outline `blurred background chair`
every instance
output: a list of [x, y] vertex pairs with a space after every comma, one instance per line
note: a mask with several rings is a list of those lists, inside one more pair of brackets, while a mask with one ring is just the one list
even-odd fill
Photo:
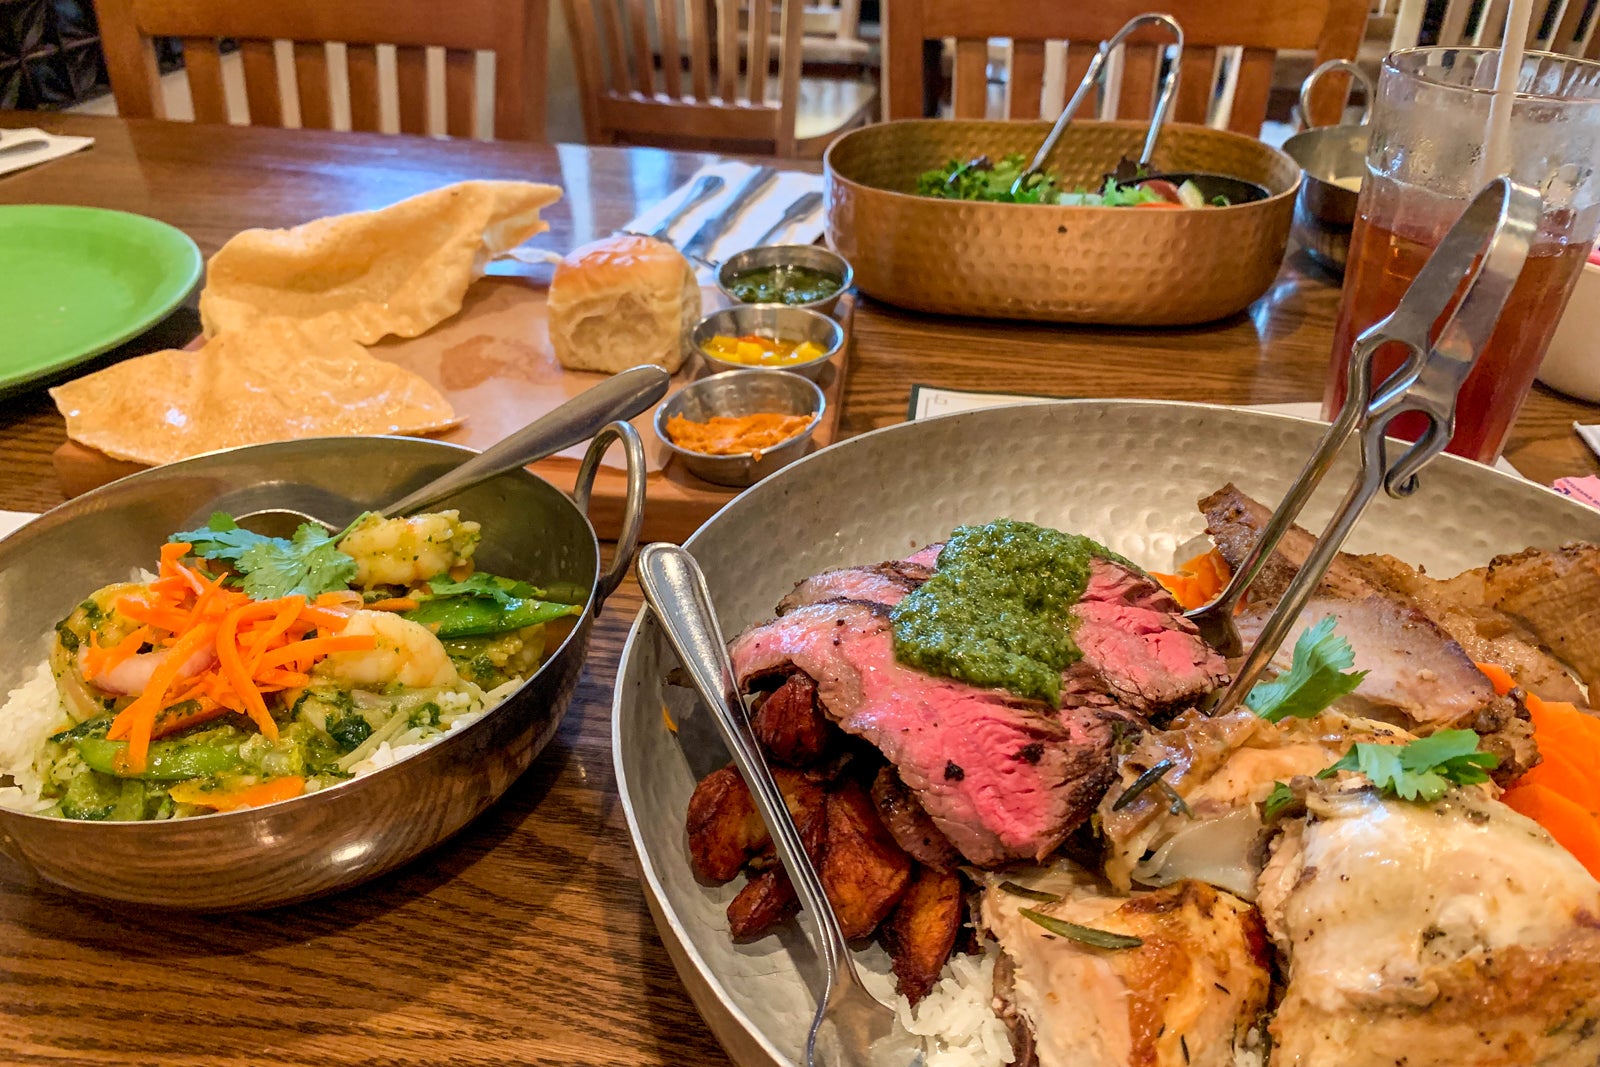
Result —
[[815, 158], [838, 133], [867, 122], [875, 115], [877, 86], [858, 77], [803, 77], [808, 15], [824, 32], [813, 36], [838, 51], [841, 29], [849, 41], [859, 22], [859, 8], [849, 1], [808, 7], [800, 0], [563, 0], [574, 49], [587, 139], [592, 143], [621, 143]]
[[[1034, 3], [1027, 0], [888, 0], [884, 14], [885, 111], [891, 119], [943, 113], [942, 55], [951, 55], [950, 112], [959, 117], [1054, 118], [1079, 81], [1098, 42], [1109, 37], [1131, 17], [1151, 8], [1144, 0], [1101, 0], [1095, 3]], [[1172, 118], [1178, 121], [1210, 124], [1257, 136], [1267, 115], [1276, 54], [1283, 49], [1308, 49], [1317, 61], [1357, 56], [1371, 0], [1172, 0], [1155, 7], [1174, 16], [1185, 30], [1186, 46]], [[1135, 38], [1107, 66], [1105, 90], [1083, 114], [1105, 118], [1148, 118], [1166, 52], [1165, 39], [1153, 33]], [[1347, 77], [1325, 78], [1312, 104], [1319, 122], [1335, 121], [1342, 109]]]
[[194, 119], [201, 122], [226, 123], [241, 116], [253, 124], [543, 140], [545, 119], [544, 70], [547, 46], [547, 0], [371, 0], [95, 0], [117, 112], [128, 117], [167, 117], [153, 38], [181, 38]]

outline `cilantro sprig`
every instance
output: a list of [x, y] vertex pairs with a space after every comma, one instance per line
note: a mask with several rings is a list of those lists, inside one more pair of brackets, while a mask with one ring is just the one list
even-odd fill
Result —
[[1327, 778], [1342, 770], [1356, 771], [1368, 778], [1381, 793], [1410, 801], [1432, 802], [1441, 798], [1451, 787], [1480, 784], [1490, 779], [1488, 772], [1498, 766], [1499, 760], [1494, 754], [1478, 750], [1479, 737], [1473, 730], [1442, 730], [1404, 745], [1357, 743], [1343, 758], [1319, 774], [1318, 778]]
[[1274, 723], [1290, 717], [1311, 718], [1342, 697], [1355, 691], [1366, 676], [1367, 671], [1352, 671], [1355, 656], [1348, 642], [1341, 636], [1334, 633], [1335, 619], [1331, 614], [1302, 633], [1296, 642], [1290, 670], [1271, 681], [1256, 685], [1245, 698], [1245, 704], [1258, 715]]
[[168, 542], [188, 542], [192, 553], [200, 558], [227, 561], [236, 573], [231, 582], [253, 600], [270, 600], [296, 594], [313, 597], [323, 593], [347, 588], [357, 573], [356, 561], [336, 547], [346, 531], [331, 533], [316, 524], [302, 524], [290, 539], [269, 537], [241, 528], [228, 513], [214, 512], [204, 528], [172, 534]]

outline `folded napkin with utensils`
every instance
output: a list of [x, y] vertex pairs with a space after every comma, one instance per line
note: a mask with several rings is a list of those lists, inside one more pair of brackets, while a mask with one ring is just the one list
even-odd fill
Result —
[[50, 134], [36, 128], [0, 129], [0, 175], [19, 170], [67, 155], [93, 144], [91, 137]]
[[[778, 170], [727, 160], [701, 169], [694, 177], [627, 224], [624, 230], [665, 238], [703, 264], [717, 264], [740, 251], [763, 243], [811, 244], [823, 233], [822, 177], [817, 174]], [[711, 282], [713, 271], [699, 264], [703, 282]]]

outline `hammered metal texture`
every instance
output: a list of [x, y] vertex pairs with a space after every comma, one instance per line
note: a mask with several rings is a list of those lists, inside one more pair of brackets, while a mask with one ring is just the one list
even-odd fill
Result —
[[[716, 610], [729, 636], [768, 617], [797, 580], [828, 568], [897, 557], [948, 534], [952, 526], [1008, 516], [1088, 534], [1149, 567], [1168, 567], [1178, 546], [1204, 532], [1196, 501], [1231, 480], [1263, 502], [1276, 503], [1321, 435], [1320, 423], [1224, 407], [1157, 402], [1095, 400], [989, 409], [887, 428], [828, 448], [764, 481], [729, 504], [685, 543], [706, 571]], [[649, 898], [661, 908], [657, 925], [701, 1011], [743, 1067], [793, 1064], [803, 1044], [817, 976], [814, 950], [797, 923], [752, 945], [735, 945], [728, 938], [724, 908], [738, 885], [709, 889], [694, 881], [685, 852], [684, 815], [694, 784], [682, 753], [662, 722], [662, 677], [675, 662], [652, 618], [642, 612], [623, 654], [614, 704], [614, 754], [619, 786]], [[1348, 542], [1353, 552], [1387, 551], [1443, 577], [1483, 563], [1495, 554], [1576, 539], [1600, 541], [1600, 514], [1541, 487], [1452, 456], [1442, 456], [1422, 477], [1422, 488], [1408, 500], [1378, 499]], [[1354, 474], [1353, 452], [1336, 466], [1303, 520], [1318, 531]]]
[[[577, 684], [598, 601], [591, 595], [580, 624], [523, 686], [490, 714], [390, 767], [286, 803], [180, 820], [132, 823], [65, 820], [0, 809], [0, 850], [28, 872], [67, 889], [151, 907], [209, 911], [269, 907], [326, 893], [375, 877], [440, 842], [488, 807], [524, 770], [554, 734]], [[259, 492], [323, 493], [368, 509], [396, 500], [462, 462], [471, 452], [450, 444], [419, 439], [349, 437], [292, 441], [224, 451], [145, 471], [73, 499], [0, 542], [0, 662], [0, 701], [45, 657], [50, 631], [86, 593], [151, 565], [168, 534], [202, 525], [214, 509], [246, 511], [236, 503]], [[591, 527], [566, 494], [528, 472], [516, 470], [451, 497], [448, 505], [483, 523], [485, 536], [476, 557], [485, 569], [530, 580], [577, 601], [596, 586], [600, 551]]]
[[[1255, 203], [1199, 210], [1153, 210], [954, 201], [913, 195], [918, 174], [951, 160], [1020, 152], [1030, 158], [1049, 128], [1045, 123], [965, 120], [910, 120], [867, 126], [835, 140], [825, 157], [827, 239], [853, 264], [859, 289], [890, 304], [928, 312], [986, 317], [1119, 325], [1175, 325], [1210, 321], [1240, 311], [1267, 290], [1279, 268], [1289, 233], [1301, 169], [1283, 153], [1246, 136], [1201, 126], [1174, 124], [1164, 128], [1154, 159], [1156, 170], [1217, 172], [1257, 182], [1274, 195]], [[1048, 165], [1070, 186], [1093, 186], [1124, 155], [1138, 157], [1146, 126], [1137, 122], [1086, 122], [1069, 125]]]

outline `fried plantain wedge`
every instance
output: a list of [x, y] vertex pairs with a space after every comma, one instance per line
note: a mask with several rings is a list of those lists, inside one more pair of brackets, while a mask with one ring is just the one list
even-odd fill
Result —
[[962, 928], [965, 908], [960, 874], [953, 871], [942, 871], [920, 864], [904, 897], [880, 929], [881, 942], [890, 955], [899, 990], [913, 1005], [922, 999], [935, 985]]
[[816, 699], [817, 685], [808, 675], [796, 672], [764, 699], [756, 709], [752, 719], [752, 729], [758, 739], [777, 762], [793, 767], [809, 767], [824, 759], [840, 731], [820, 709]]
[[846, 780], [843, 785], [827, 795], [826, 837], [819, 874], [847, 939], [863, 938], [871, 934], [902, 898], [911, 880], [912, 862], [885, 828], [867, 791], [855, 780]]
[[[770, 835], [753, 802], [748, 788], [736, 770], [730, 765], [702, 778], [691, 798], [687, 821], [688, 842], [692, 869], [702, 882], [719, 886], [731, 880], [746, 863], [772, 850]], [[796, 824], [803, 827], [820, 811], [824, 803], [823, 786], [796, 772], [775, 768], [773, 772]]]

